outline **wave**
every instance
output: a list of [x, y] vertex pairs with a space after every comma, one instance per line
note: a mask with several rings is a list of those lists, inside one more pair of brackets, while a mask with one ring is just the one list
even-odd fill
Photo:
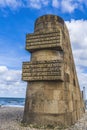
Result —
[[7, 106], [12, 107], [24, 107], [25, 102], [25, 98], [0, 98], [0, 106], [2, 106], [9, 107]]

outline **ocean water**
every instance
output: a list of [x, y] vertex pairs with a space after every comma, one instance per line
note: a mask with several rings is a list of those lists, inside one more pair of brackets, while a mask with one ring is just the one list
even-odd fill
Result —
[[0, 106], [5, 107], [3, 106], [8, 107], [24, 107], [25, 102], [25, 98], [9, 98], [5, 97], [7, 98], [3, 97], [4, 98], [0, 97]]

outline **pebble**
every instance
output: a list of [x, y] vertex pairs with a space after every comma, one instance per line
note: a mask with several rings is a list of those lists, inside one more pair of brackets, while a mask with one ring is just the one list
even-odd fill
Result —
[[43, 129], [39, 128], [40, 129], [35, 128], [31, 127], [33, 126], [27, 127], [22, 126], [21, 121], [22, 121], [24, 108], [17, 108], [13, 107], [15, 108], [9, 107], [0, 107], [0, 130], [87, 130], [87, 111], [82, 118], [75, 124], [70, 127], [69, 127], [65, 129], [64, 128], [62, 129], [61, 127], [61, 129], [57, 127], [53, 129], [47, 129], [45, 128], [46, 129], [42, 128]]

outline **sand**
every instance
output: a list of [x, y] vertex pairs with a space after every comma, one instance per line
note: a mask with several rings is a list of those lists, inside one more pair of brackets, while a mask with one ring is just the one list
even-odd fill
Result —
[[[30, 127], [23, 127], [21, 123], [23, 115], [24, 108], [22, 107], [17, 108], [19, 107], [0, 107], [0, 130], [31, 130], [31, 129]], [[33, 130], [34, 130], [36, 129], [32, 129]]]
[[[32, 126], [30, 127], [26, 127], [22, 126], [21, 121], [22, 121], [24, 108], [22, 107], [17, 108], [19, 107], [0, 107], [0, 130], [38, 130], [37, 128], [32, 128]], [[70, 127], [65, 129], [66, 130], [87, 130], [87, 111], [82, 118], [74, 125]], [[65, 130], [61, 128], [60, 128], [56, 128], [53, 130]], [[43, 128], [41, 129], [40, 127], [39, 130], [48, 130], [50, 129]]]

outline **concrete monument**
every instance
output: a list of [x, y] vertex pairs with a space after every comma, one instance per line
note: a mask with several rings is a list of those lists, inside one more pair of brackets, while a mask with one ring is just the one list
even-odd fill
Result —
[[24, 62], [23, 64], [22, 79], [27, 82], [26, 100], [24, 113], [23, 122], [30, 124], [44, 125], [48, 125], [50, 124], [54, 126], [59, 125], [70, 125], [76, 122], [81, 116], [84, 112], [84, 104], [82, 99], [79, 85], [76, 72], [70, 43], [69, 34], [66, 26], [63, 19], [61, 17], [53, 15], [45, 15], [40, 17], [36, 20], [35, 25], [34, 33], [30, 34], [27, 34], [26, 39], [26, 50], [30, 52], [31, 54], [31, 58], [30, 62]]

